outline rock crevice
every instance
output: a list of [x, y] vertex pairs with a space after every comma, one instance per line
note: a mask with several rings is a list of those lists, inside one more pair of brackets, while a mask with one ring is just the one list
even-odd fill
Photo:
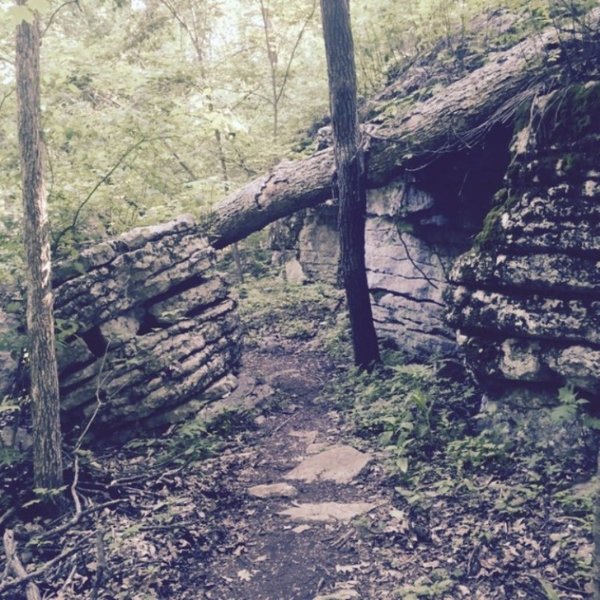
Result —
[[230, 392], [236, 385], [235, 373], [240, 356], [240, 330], [234, 302], [222, 277], [214, 271], [214, 251], [198, 233], [195, 223], [189, 217], [181, 217], [173, 222], [158, 226], [137, 229], [84, 251], [76, 262], [58, 266], [54, 280], [56, 318], [62, 323], [68, 323], [71, 334], [58, 345], [63, 420], [68, 424], [86, 423], [100, 405], [92, 430], [98, 434], [133, 431], [136, 426], [162, 425], [196, 412], [201, 405]]

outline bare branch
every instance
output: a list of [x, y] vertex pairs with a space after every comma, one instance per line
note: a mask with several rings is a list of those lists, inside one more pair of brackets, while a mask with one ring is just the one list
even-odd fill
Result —
[[57, 234], [53, 242], [52, 249], [54, 252], [58, 247], [59, 243], [66, 233], [74, 230], [82, 210], [91, 199], [94, 194], [110, 177], [130, 154], [148, 140], [144, 137], [131, 146], [121, 155], [113, 166], [100, 179], [95, 185], [77, 209], [71, 223]]
[[14, 533], [12, 529], [6, 529], [3, 537], [4, 549], [7, 562], [7, 566], [14, 574], [18, 578], [23, 582], [28, 581], [26, 592], [26, 596], [27, 600], [41, 600], [41, 596], [39, 588], [35, 583], [31, 581], [33, 574], [28, 574], [18, 556], [16, 548], [16, 543], [14, 539]]
[[4, 94], [0, 100], [0, 110], [1, 110], [5, 102], [12, 94], [16, 92], [16, 87], [14, 87]]
[[[7, 591], [41, 576], [52, 567], [81, 549], [82, 543], [68, 550], [62, 552], [61, 554], [50, 560], [34, 571], [25, 574], [12, 581], [0, 585], [0, 596]], [[41, 595], [37, 597], [41, 599]]]
[[313, 0], [313, 3], [311, 11], [305, 20], [301, 28], [289, 58], [278, 95], [277, 96], [278, 103], [283, 94], [285, 88], [288, 81], [292, 63], [298, 48], [307, 26], [314, 16], [316, 9], [316, 0]]
[[67, 0], [56, 9], [51, 15], [41, 35], [42, 39], [52, 24], [54, 19], [59, 12], [65, 7], [71, 4], [76, 4], [81, 12], [81, 7], [78, 0]]

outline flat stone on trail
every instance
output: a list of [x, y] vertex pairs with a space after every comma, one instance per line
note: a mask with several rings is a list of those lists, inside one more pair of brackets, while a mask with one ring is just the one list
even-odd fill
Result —
[[298, 492], [294, 486], [286, 483], [277, 483], [273, 484], [258, 485], [248, 488], [248, 493], [252, 496], [259, 498], [281, 497], [288, 498], [296, 496]]
[[319, 595], [312, 600], [352, 600], [359, 597], [359, 593], [354, 590], [350, 589], [345, 589], [347, 590], [342, 590], [325, 595]]
[[372, 503], [361, 502], [349, 503], [325, 502], [316, 504], [308, 503], [289, 508], [279, 513], [280, 515], [289, 516], [292, 520], [302, 522], [309, 521], [325, 522], [348, 521], [356, 517], [369, 512], [379, 505]]
[[307, 458], [296, 467], [285, 475], [286, 479], [304, 480], [309, 483], [319, 480], [327, 480], [342, 484], [351, 482], [362, 470], [368, 463], [372, 457], [349, 446], [338, 446]]
[[328, 442], [317, 442], [310, 444], [306, 449], [306, 453], [310, 455], [317, 454], [323, 451], [328, 448], [329, 445]]

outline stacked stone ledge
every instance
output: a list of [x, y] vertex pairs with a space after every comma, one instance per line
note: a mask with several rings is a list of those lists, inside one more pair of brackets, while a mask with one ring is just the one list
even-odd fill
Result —
[[55, 314], [59, 330], [67, 332], [57, 338], [63, 419], [67, 428], [83, 427], [100, 406], [91, 429], [98, 435], [133, 432], [137, 427], [160, 426], [196, 414], [203, 406], [233, 390], [237, 381], [235, 375], [240, 355], [240, 330], [234, 302], [222, 277], [214, 271], [214, 251], [202, 236], [191, 217], [181, 217], [167, 224], [136, 229], [83, 251], [78, 260], [56, 267], [54, 276]]
[[451, 273], [452, 287], [448, 292], [449, 321], [458, 331], [458, 337], [481, 384], [498, 394], [499, 390], [509, 395], [528, 387], [539, 396], [543, 390], [556, 399], [557, 388], [569, 383], [591, 398], [600, 394], [600, 170], [593, 166], [590, 157], [597, 157], [600, 150], [599, 120], [589, 114], [581, 127], [574, 123], [570, 134], [567, 120], [584, 117], [587, 111], [573, 111], [572, 100], [598, 95], [599, 84], [592, 82], [539, 100], [534, 120], [515, 137], [513, 166], [507, 175], [507, 190], [488, 220], [475, 248], [458, 260]]

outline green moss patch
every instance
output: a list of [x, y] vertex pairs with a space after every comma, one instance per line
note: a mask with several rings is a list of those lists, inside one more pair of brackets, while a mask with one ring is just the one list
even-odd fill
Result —
[[600, 134], [600, 82], [589, 82], [585, 84], [573, 85], [556, 94], [552, 101], [541, 116], [539, 131], [540, 142], [549, 145], [557, 143], [562, 144], [566, 142], [575, 142], [594, 134]]

